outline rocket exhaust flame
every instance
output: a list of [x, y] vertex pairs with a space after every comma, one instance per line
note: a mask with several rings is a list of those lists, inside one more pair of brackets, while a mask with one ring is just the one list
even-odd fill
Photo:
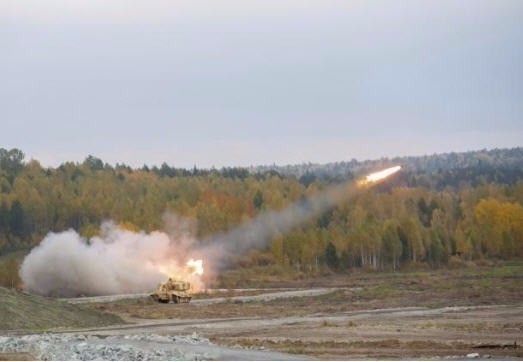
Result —
[[[138, 233], [120, 229], [112, 222], [102, 223], [100, 236], [86, 240], [73, 230], [57, 233], [49, 233], [39, 245], [32, 249], [23, 262], [20, 269], [20, 275], [26, 290], [43, 295], [68, 296], [117, 294], [147, 292], [169, 277], [186, 280], [191, 283], [195, 290], [203, 289], [203, 260], [205, 260], [207, 275], [227, 266], [232, 255], [239, 255], [253, 248], [266, 248], [274, 235], [282, 235], [312, 218], [320, 215], [331, 208], [346, 201], [367, 189], [381, 182], [400, 170], [400, 165], [368, 175], [358, 182], [351, 181], [329, 188], [324, 191], [294, 203], [282, 210], [276, 210], [260, 213], [251, 220], [226, 233], [213, 235], [201, 243], [196, 240], [187, 220], [171, 215], [164, 216], [168, 232]], [[184, 263], [188, 254], [194, 258]]]
[[154, 269], [163, 274], [176, 279], [181, 279], [186, 278], [190, 276], [201, 276], [204, 274], [203, 263], [202, 259], [196, 260], [191, 258], [185, 265], [184, 267], [179, 267], [176, 262], [172, 260], [168, 260], [159, 264], [155, 264], [149, 263], [147, 265], [148, 268]]
[[365, 185], [377, 182], [382, 180], [397, 172], [401, 169], [401, 166], [395, 166], [390, 168], [389, 168], [367, 175], [364, 179], [359, 181], [358, 184], [363, 185]]
[[202, 276], [204, 273], [203, 265], [203, 261], [201, 259], [195, 260], [191, 258], [186, 264], [186, 266], [190, 269], [192, 274], [195, 275]]

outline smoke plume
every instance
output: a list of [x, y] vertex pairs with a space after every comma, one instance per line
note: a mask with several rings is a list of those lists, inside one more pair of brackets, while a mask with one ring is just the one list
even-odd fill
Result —
[[38, 246], [34, 248], [24, 260], [20, 269], [20, 274], [25, 290], [43, 295], [63, 296], [100, 295], [144, 292], [151, 291], [159, 282], [164, 281], [170, 276], [178, 276], [189, 280], [197, 290], [203, 284], [198, 276], [192, 275], [184, 264], [188, 261], [184, 259], [187, 247], [195, 241], [185, 230], [187, 222], [171, 215], [167, 217], [168, 229], [173, 235], [157, 231], [148, 234], [144, 232], [134, 232], [118, 228], [113, 222], [102, 223], [100, 236], [87, 240], [73, 230], [56, 233], [49, 233]]

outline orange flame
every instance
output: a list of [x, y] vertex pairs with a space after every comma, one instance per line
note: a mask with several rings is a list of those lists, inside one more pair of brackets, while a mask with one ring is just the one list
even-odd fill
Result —
[[200, 276], [203, 275], [204, 271], [203, 266], [203, 262], [201, 259], [195, 260], [191, 258], [186, 264], [186, 265], [189, 269], [191, 273], [191, 274]]

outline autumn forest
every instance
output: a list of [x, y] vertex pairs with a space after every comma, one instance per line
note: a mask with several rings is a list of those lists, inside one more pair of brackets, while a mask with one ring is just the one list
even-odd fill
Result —
[[39, 243], [48, 232], [73, 228], [87, 238], [97, 234], [102, 221], [110, 219], [129, 229], [151, 231], [163, 228], [162, 214], [168, 212], [193, 220], [196, 226], [195, 232], [200, 240], [211, 234], [228, 230], [266, 210], [281, 209], [292, 202], [314, 194], [332, 185], [359, 177], [370, 171], [397, 164], [404, 166], [402, 172], [387, 182], [331, 209], [288, 234], [275, 236], [266, 250], [252, 250], [231, 260], [232, 267], [244, 267], [282, 265], [305, 273], [321, 271], [342, 272], [356, 268], [393, 271], [409, 266], [435, 268], [474, 261], [523, 258], [523, 148], [365, 161], [354, 161], [323, 165], [307, 164], [293, 166], [208, 169], [179, 169], [167, 165], [132, 168], [123, 164], [109, 165], [91, 155], [81, 163], [67, 162], [56, 168], [43, 168], [37, 160], [26, 160], [23, 151], [0, 149], [0, 254], [24, 253]]

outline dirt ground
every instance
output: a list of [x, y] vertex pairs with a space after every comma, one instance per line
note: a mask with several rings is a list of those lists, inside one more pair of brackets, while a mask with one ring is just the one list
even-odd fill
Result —
[[[290, 289], [279, 298], [270, 300], [251, 299], [237, 299], [232, 295], [217, 303], [193, 303], [185, 305], [158, 304], [144, 298], [103, 303], [93, 303], [88, 306], [97, 310], [113, 312], [136, 324], [102, 330], [96, 333], [144, 333], [151, 332], [163, 334], [196, 332], [220, 344], [237, 345], [258, 349], [267, 349], [323, 359], [410, 359], [464, 359], [469, 353], [478, 353], [480, 358], [523, 358], [523, 262], [493, 267], [425, 272], [369, 274], [359, 274], [306, 281], [307, 285], [328, 286], [325, 293], [314, 295], [295, 295]], [[286, 284], [287, 288], [300, 286]], [[301, 285], [302, 290], [312, 290]], [[259, 296], [265, 293], [251, 293]]]
[[21, 353], [0, 353], [0, 361], [31, 361], [35, 360], [35, 357], [28, 353], [24, 352], [19, 352]]

